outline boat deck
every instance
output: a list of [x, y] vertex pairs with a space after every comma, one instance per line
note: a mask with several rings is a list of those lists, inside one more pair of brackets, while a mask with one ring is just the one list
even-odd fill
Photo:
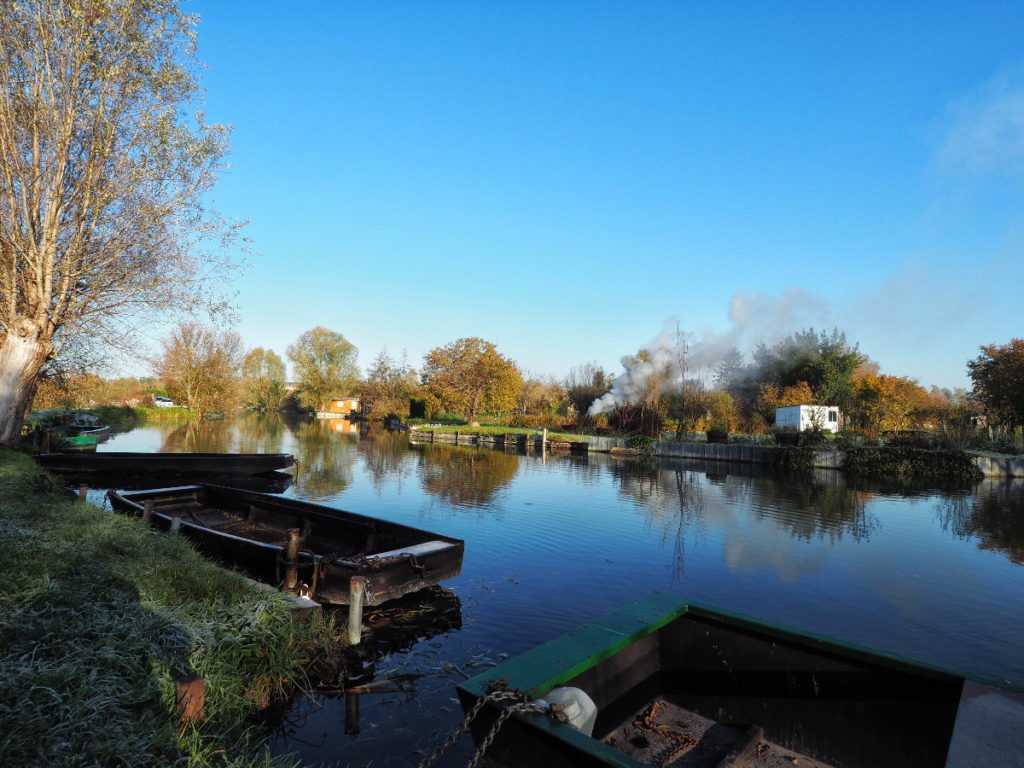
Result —
[[[284, 548], [288, 542], [287, 530], [280, 527], [249, 519], [241, 513], [197, 502], [188, 502], [172, 505], [161, 505], [158, 510], [164, 514], [181, 516], [183, 522], [188, 522], [218, 532]], [[340, 542], [334, 539], [328, 540], [307, 533], [301, 541], [304, 549], [321, 554], [338, 552]]]
[[825, 764], [784, 748], [765, 739], [762, 730], [754, 725], [748, 727], [722, 724], [686, 709], [663, 697], [659, 697], [605, 737], [604, 743], [643, 763], [660, 768], [788, 768], [831, 768]]

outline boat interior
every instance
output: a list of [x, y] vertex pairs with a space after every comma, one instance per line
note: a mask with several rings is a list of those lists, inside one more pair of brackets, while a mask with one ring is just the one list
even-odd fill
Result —
[[181, 517], [182, 521], [225, 535], [234, 536], [276, 547], [286, 547], [289, 529], [301, 529], [300, 546], [302, 550], [316, 554], [351, 555], [381, 553], [399, 549], [405, 551], [424, 542], [424, 533], [411, 528], [341, 511], [317, 507], [290, 500], [253, 496], [230, 489], [221, 489], [210, 486], [192, 486], [179, 489], [173, 492], [125, 494], [135, 503], [142, 504], [149, 495], [154, 502], [154, 513]]
[[870, 765], [897, 768], [943, 766], [955, 720], [962, 684], [962, 679], [940, 673], [926, 674], [830, 651], [707, 617], [688, 613], [564, 683], [585, 690], [599, 707], [594, 737], [643, 763], [664, 768], [705, 768], [794, 766], [816, 768]]

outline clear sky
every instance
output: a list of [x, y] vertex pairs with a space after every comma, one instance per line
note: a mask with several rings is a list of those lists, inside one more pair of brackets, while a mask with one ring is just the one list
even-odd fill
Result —
[[319, 324], [341, 332], [358, 347], [364, 369], [383, 347], [419, 366], [425, 351], [464, 336], [485, 337], [529, 373], [561, 375], [590, 360], [618, 374], [620, 356], [637, 351], [670, 323], [705, 338], [751, 345], [809, 326], [841, 329], [887, 373], [912, 376], [926, 386], [967, 386], [965, 363], [985, 344], [1024, 336], [1024, 2], [923, 3], [475, 2], [388, 2], [194, 0], [185, 7], [198, 15], [208, 119], [233, 125], [231, 163], [216, 189], [216, 206], [227, 217], [245, 219], [258, 256], [236, 283], [242, 340], [280, 353], [304, 331]]

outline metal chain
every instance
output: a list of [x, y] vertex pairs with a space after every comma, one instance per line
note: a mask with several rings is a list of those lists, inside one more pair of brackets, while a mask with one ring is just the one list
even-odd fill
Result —
[[505, 721], [517, 712], [533, 712], [542, 713], [550, 710], [525, 700], [525, 695], [516, 691], [497, 690], [479, 698], [469, 711], [460, 725], [427, 757], [418, 764], [416, 768], [428, 768], [467, 731], [470, 725], [486, 704], [505, 701], [516, 702], [511, 706], [504, 708], [494, 724], [468, 763], [466, 768], [474, 768], [494, 739]]
[[503, 724], [514, 714], [518, 712], [527, 713], [525, 712], [543, 713], [548, 711], [545, 707], [529, 702], [522, 702], [505, 708], [498, 717], [491, 729], [481, 742], [475, 753], [467, 764], [466, 768], [475, 768], [482, 757], [496, 737]]

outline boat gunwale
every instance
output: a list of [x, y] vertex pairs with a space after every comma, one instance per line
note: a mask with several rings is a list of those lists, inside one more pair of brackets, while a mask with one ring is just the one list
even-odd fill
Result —
[[[398, 528], [414, 533], [423, 534], [431, 540], [442, 540], [448, 543], [464, 546], [464, 540], [404, 524], [300, 499], [285, 497], [210, 483], [197, 483], [177, 486], [126, 491], [111, 490], [106, 494], [113, 502], [115, 498], [142, 512], [144, 505], [132, 500], [137, 497], [144, 498], [150, 496], [157, 497], [162, 493], [209, 489], [216, 491], [223, 491], [287, 508], [298, 508], [303, 511], [358, 523], [363, 523]], [[192, 523], [182, 520], [182, 524], [210, 533], [227, 536], [244, 541], [254, 540], [220, 532], [213, 528]], [[168, 520], [173, 516], [158, 511], [154, 506], [153, 514]]]
[[[973, 681], [998, 689], [1024, 693], [1024, 687], [990, 676], [973, 674], [939, 665], [915, 661], [903, 656], [774, 622], [759, 620], [749, 615], [717, 608], [662, 593], [654, 592], [611, 613], [581, 625], [457, 685], [460, 695], [475, 700], [486, 695], [489, 685], [500, 679], [509, 689], [522, 691], [532, 700], [592, 669], [630, 646], [688, 615], [713, 621], [739, 631], [785, 642], [807, 651], [951, 684]], [[640, 762], [599, 740], [541, 714], [516, 712], [514, 718], [612, 766], [623, 768], [649, 768], [649, 764]]]

